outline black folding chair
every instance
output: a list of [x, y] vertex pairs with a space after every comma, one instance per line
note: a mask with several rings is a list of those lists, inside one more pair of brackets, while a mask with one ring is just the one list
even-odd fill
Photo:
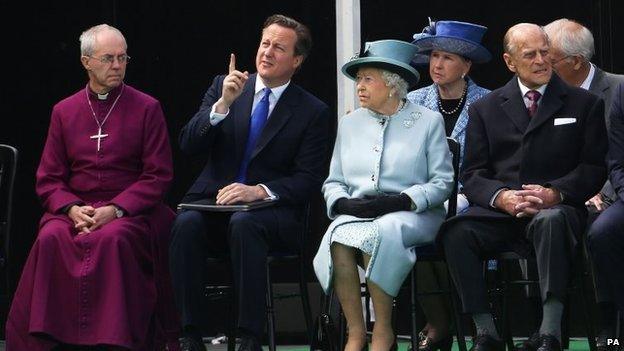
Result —
[[[312, 316], [306, 276], [307, 269], [305, 256], [309, 225], [310, 208], [308, 203], [304, 210], [304, 222], [301, 230], [299, 234], [301, 237], [301, 249], [297, 252], [270, 252], [267, 258], [266, 269], [267, 288], [266, 295], [267, 329], [269, 345], [269, 351], [276, 351], [276, 330], [274, 304], [275, 299], [291, 298], [299, 296], [301, 299], [306, 326], [306, 330], [310, 344], [312, 344], [313, 335]], [[279, 296], [274, 296], [272, 285], [271, 268], [279, 265], [286, 266], [291, 266], [295, 264], [299, 266], [298, 285], [299, 283], [299, 294], [295, 294]], [[208, 285], [205, 287], [210, 299], [225, 298], [229, 301], [228, 327], [226, 332], [228, 343], [228, 351], [234, 351], [236, 339], [236, 326], [235, 319], [237, 306], [236, 305], [232, 285]], [[229, 265], [230, 259], [228, 254], [210, 255], [206, 261], [206, 266], [221, 265]]]
[[[453, 283], [449, 276], [448, 282], [449, 286], [449, 290], [441, 290], [418, 293], [417, 286], [417, 270], [415, 265], [412, 270], [410, 279], [411, 325], [411, 342], [412, 350], [418, 350], [417, 311], [417, 295], [448, 294], [450, 298], [456, 333], [458, 343], [460, 351], [466, 351], [465, 335], [463, 331], [463, 326], [457, 303], [457, 298]], [[460, 144], [455, 140], [451, 138], [447, 138], [449, 148], [452, 154], [452, 161], [454, 172], [454, 186], [450, 197], [448, 203], [447, 219], [456, 215], [457, 209], [458, 179], [459, 174]], [[416, 248], [417, 264], [421, 262], [445, 262], [443, 254], [432, 244]]]
[[[582, 301], [581, 305], [582, 309], [586, 332], [590, 351], [596, 351], [595, 336], [595, 329], [593, 324], [593, 320], [590, 308], [590, 294], [586, 289], [585, 283], [590, 275], [587, 254], [584, 243], [585, 239], [579, 240], [579, 246], [571, 270], [571, 282], [569, 290], [564, 303], [564, 312], [562, 334], [562, 348], [567, 349], [569, 344], [568, 325], [569, 310], [570, 306], [569, 299], [570, 292], [574, 290], [578, 291]], [[509, 263], [527, 260], [531, 263], [535, 259], [531, 257], [524, 257], [514, 252], [510, 251], [497, 254], [490, 258], [495, 258], [499, 263], [495, 292], [499, 297], [501, 314], [499, 324], [502, 336], [510, 350], [514, 346], [509, 317], [508, 307], [508, 292], [512, 286], [539, 286], [539, 278], [530, 279], [532, 278], [511, 279], [509, 269]]]

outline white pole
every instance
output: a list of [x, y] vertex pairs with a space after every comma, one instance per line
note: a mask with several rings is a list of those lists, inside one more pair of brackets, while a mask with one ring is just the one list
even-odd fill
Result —
[[337, 115], [340, 119], [347, 111], [353, 111], [356, 107], [356, 95], [353, 81], [342, 74], [341, 67], [355, 54], [359, 52], [361, 39], [360, 26], [360, 0], [336, 0], [336, 28], [337, 86]]

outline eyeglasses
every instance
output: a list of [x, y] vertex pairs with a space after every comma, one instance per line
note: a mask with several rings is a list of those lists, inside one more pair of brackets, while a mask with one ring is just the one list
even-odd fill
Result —
[[567, 55], [565, 56], [564, 56], [556, 60], [555, 59], [551, 59], [551, 65], [553, 65], [553, 66], [566, 59], [572, 57], [572, 55]]
[[129, 62], [131, 58], [131, 57], [125, 54], [116, 56], [107, 54], [100, 57], [91, 56], [89, 55], [84, 55], [87, 57], [92, 58], [98, 60], [103, 64], [112, 64], [116, 57], [117, 61], [121, 64], [125, 64]]

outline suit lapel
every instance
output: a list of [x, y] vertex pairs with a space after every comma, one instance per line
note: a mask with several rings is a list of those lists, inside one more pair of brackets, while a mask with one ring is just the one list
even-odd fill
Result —
[[235, 154], [238, 164], [240, 163], [244, 154], [248, 136], [251, 113], [253, 103], [255, 86], [256, 74], [253, 74], [244, 86], [243, 91], [240, 96], [236, 99], [235, 104], [236, 108], [231, 110], [235, 111], [233, 117], [234, 118], [235, 134]]
[[600, 96], [606, 95], [606, 91], [610, 88], [608, 83], [605, 78], [605, 74], [602, 70], [597, 67], [595, 67], [594, 77], [593, 77], [592, 81], [588, 90]]
[[514, 76], [505, 86], [501, 95], [502, 100], [501, 105], [502, 108], [520, 132], [524, 134], [529, 124], [530, 119], [529, 118], [527, 109], [524, 103], [522, 95], [518, 85], [517, 76]]
[[563, 105], [561, 98], [562, 95], [565, 95], [565, 91], [563, 85], [564, 83], [554, 73], [545, 91], [541, 101], [539, 104], [536, 115], [531, 119], [528, 128], [524, 134], [527, 134], [534, 130], [547, 121], [551, 120], [553, 116]]
[[291, 117], [293, 113], [293, 106], [297, 105], [298, 97], [298, 93], [293, 86], [292, 81], [291, 83], [282, 94], [276, 105], [271, 113], [251, 155], [252, 159], [261, 151], [278, 132], [282, 127]]

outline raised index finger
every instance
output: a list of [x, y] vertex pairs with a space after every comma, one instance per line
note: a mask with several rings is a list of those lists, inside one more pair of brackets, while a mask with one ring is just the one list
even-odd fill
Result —
[[229, 64], [228, 74], [230, 74], [234, 71], [236, 70], [235, 64], [236, 62], [235, 56], [232, 52], [230, 55], [230, 59]]

